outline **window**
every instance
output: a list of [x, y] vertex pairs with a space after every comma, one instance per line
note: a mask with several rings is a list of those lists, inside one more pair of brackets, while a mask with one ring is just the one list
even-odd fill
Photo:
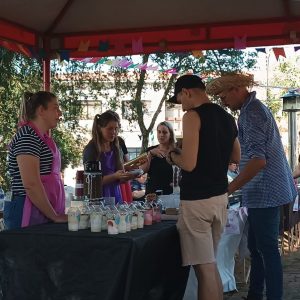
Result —
[[127, 119], [131, 118], [130, 117], [131, 106], [130, 108], [131, 101], [125, 100], [127, 101], [122, 101], [122, 108], [121, 106], [122, 114], [122, 118]]
[[141, 148], [128, 148], [129, 159], [131, 160], [135, 158], [140, 154]]
[[[133, 100], [124, 100], [126, 101], [122, 101], [122, 118], [125, 119], [131, 119], [132, 114], [132, 110]], [[142, 100], [143, 110], [143, 112], [147, 114], [148, 113], [151, 111], [151, 101], [149, 100]], [[137, 103], [139, 103], [138, 101]]]
[[102, 112], [102, 101], [100, 100], [83, 100], [83, 113], [82, 113], [84, 121], [85, 120], [90, 120], [95, 118], [93, 117], [97, 114], [101, 114]]

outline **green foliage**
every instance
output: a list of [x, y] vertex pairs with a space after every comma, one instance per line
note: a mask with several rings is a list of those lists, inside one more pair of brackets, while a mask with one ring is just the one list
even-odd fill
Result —
[[62, 162], [61, 169], [63, 170], [69, 166], [74, 167], [79, 166], [82, 155], [83, 146], [87, 141], [79, 134], [75, 138], [73, 133], [70, 129], [58, 127], [58, 129], [54, 129], [52, 132], [53, 137], [61, 153], [62, 158]]
[[277, 95], [281, 96], [285, 93], [286, 93], [288, 89], [296, 88], [300, 88], [300, 57], [298, 56], [294, 56], [293, 58], [287, 59], [286, 59], [279, 64], [275, 69], [273, 77], [271, 83], [272, 85], [282, 87], [282, 89], [277, 89], [276, 94]]
[[10, 141], [15, 132], [19, 113], [20, 100], [24, 91], [35, 89], [39, 90], [41, 87], [41, 67], [36, 61], [25, 58], [21, 55], [10, 52], [0, 47], [0, 125], [0, 138], [1, 142], [0, 147], [0, 162], [1, 174], [4, 180], [3, 186], [6, 189], [9, 184], [7, 173], [7, 148]]
[[218, 76], [222, 74], [230, 72], [243, 71], [248, 71], [254, 68], [256, 64], [257, 52], [248, 52], [239, 50], [231, 49], [225, 49], [223, 50], [211, 50], [207, 51], [206, 59], [202, 66], [202, 72], [210, 74], [214, 74]]
[[[131, 100], [127, 108], [122, 107], [124, 113], [126, 108], [126, 118], [130, 123], [137, 123], [142, 135], [142, 152], [148, 145], [149, 136], [152, 131], [157, 118], [162, 108], [165, 101], [171, 96], [177, 75], [172, 75], [156, 72], [148, 72], [144, 70], [133, 70], [116, 67], [110, 69], [109, 74], [110, 81], [113, 83], [114, 94], [108, 97], [108, 104], [110, 108], [115, 109], [122, 106], [122, 99]], [[163, 70], [175, 68], [180, 75], [191, 71], [196, 74], [200, 73], [203, 78], [207, 78], [228, 72], [248, 70], [252, 69], [256, 63], [256, 52], [245, 52], [238, 50], [228, 49], [220, 51], [215, 50], [207, 51], [205, 57], [196, 58], [192, 55], [188, 53], [160, 53], [143, 55], [138, 58], [134, 57], [134, 61], [143, 64], [151, 65], [153, 64], [157, 65]], [[151, 91], [164, 91], [163, 96], [159, 99], [159, 103], [155, 112], [149, 112], [145, 106], [143, 95], [146, 90]], [[147, 114], [151, 119], [150, 124], [146, 127], [144, 118]], [[112, 86], [102, 85], [102, 90], [112, 89]], [[94, 67], [101, 73], [102, 64]], [[132, 56], [126, 58], [133, 60]]]
[[[9, 189], [9, 178], [7, 170], [7, 155], [8, 145], [12, 137], [17, 130], [20, 102], [25, 91], [30, 91], [35, 92], [43, 89], [42, 82], [42, 68], [40, 62], [6, 50], [0, 47], [0, 142], [0, 161], [1, 175], [4, 179], [3, 188]], [[70, 164], [75, 167], [80, 160], [82, 147], [84, 142], [82, 138], [82, 129], [79, 128], [78, 123], [82, 112], [80, 97], [77, 92], [81, 90], [81, 81], [75, 79], [72, 83], [68, 83], [53, 78], [52, 83], [52, 92], [58, 95], [63, 112], [63, 118], [66, 122], [60, 125], [58, 129], [53, 131], [53, 135], [62, 153], [62, 164], [63, 168]], [[75, 63], [69, 68], [73, 71], [80, 69]], [[53, 68], [57, 68], [54, 62]]]
[[286, 58], [285, 60], [280, 62], [273, 72], [273, 76], [270, 81], [270, 86], [276, 87], [278, 88], [269, 89], [267, 95], [268, 93], [268, 98], [266, 102], [267, 106], [271, 109], [272, 113], [278, 118], [278, 114], [282, 108], [282, 101], [281, 97], [291, 89], [300, 88], [300, 56], [295, 56], [291, 58]]
[[[55, 61], [51, 64], [52, 76], [51, 86], [54, 93], [58, 96], [63, 113], [63, 121], [57, 129], [53, 130], [53, 136], [62, 153], [62, 167], [79, 165], [83, 146], [87, 142], [83, 139], [86, 131], [79, 126], [79, 121], [82, 117], [83, 109], [83, 103], [88, 100], [97, 100], [102, 99], [107, 108], [115, 110], [122, 105], [122, 99], [131, 100], [127, 109], [127, 118], [132, 123], [136, 123], [142, 134], [142, 149], [147, 148], [149, 138], [157, 118], [165, 102], [173, 92], [173, 88], [177, 75], [170, 75], [158, 72], [148, 72], [144, 70], [126, 69], [112, 66], [108, 72], [102, 63], [90, 65], [84, 63], [72, 61], [63, 65]], [[4, 188], [8, 187], [8, 177], [6, 173], [7, 167], [7, 146], [16, 130], [19, 111], [20, 101], [24, 92], [42, 90], [42, 70], [40, 62], [0, 48], [0, 141], [0, 167], [5, 178]], [[161, 53], [140, 56], [134, 60], [144, 64], [156, 64], [163, 70], [175, 68], [181, 75], [191, 70], [195, 73], [201, 73], [205, 79], [212, 75], [217, 75], [230, 71], [247, 70], [254, 67], [256, 60], [255, 53], [229, 49], [220, 51], [207, 51], [205, 57], [196, 58], [189, 54]], [[143, 101], [145, 92], [151, 90], [164, 92], [155, 111], [149, 112]], [[145, 114], [152, 119], [147, 127], [144, 118]]]

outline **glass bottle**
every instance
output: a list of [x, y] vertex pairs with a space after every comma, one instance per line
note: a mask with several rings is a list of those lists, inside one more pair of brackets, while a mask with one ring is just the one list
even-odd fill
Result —
[[68, 210], [68, 230], [71, 231], [77, 231], [79, 230], [80, 216], [80, 209], [79, 211], [78, 207], [70, 207]]
[[91, 232], [101, 232], [102, 224], [102, 218], [103, 212], [99, 205], [94, 205], [96, 206], [93, 206], [90, 214]]

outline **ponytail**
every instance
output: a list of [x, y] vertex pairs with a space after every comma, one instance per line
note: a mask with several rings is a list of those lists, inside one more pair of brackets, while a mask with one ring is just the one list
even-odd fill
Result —
[[21, 123], [25, 122], [30, 121], [36, 118], [36, 110], [39, 108], [37, 107], [44, 106], [42, 107], [47, 108], [49, 102], [54, 98], [56, 98], [56, 96], [52, 93], [44, 91], [40, 91], [36, 93], [26, 92], [24, 93], [23, 98], [21, 102], [20, 109], [19, 122]]

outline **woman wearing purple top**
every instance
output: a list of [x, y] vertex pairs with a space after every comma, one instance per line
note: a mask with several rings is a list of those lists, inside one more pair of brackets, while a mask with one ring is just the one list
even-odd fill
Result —
[[124, 171], [122, 160], [121, 160], [119, 144], [117, 136], [120, 125], [119, 120], [115, 115], [108, 110], [100, 115], [98, 113], [94, 119], [92, 131], [92, 138], [83, 150], [83, 162], [94, 161], [100, 161], [103, 175], [103, 197], [115, 197], [115, 202], [117, 203], [122, 202], [120, 187], [120, 183], [133, 179], [135, 176]]

